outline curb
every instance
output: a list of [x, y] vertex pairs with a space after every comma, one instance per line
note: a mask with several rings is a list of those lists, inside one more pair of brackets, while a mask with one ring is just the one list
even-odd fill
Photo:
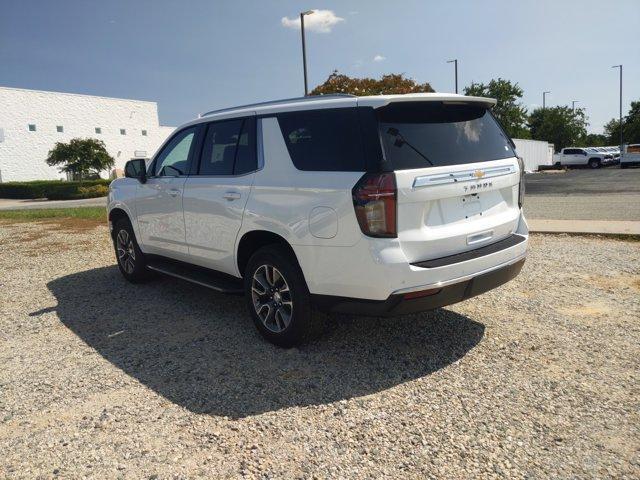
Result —
[[540, 219], [526, 219], [531, 233], [553, 233], [586, 234], [621, 235], [640, 236], [640, 221], [612, 221], [590, 220], [562, 220]]

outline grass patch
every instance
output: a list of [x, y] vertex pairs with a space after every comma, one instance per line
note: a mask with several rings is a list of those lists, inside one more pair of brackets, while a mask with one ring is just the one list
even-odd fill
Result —
[[0, 213], [0, 220], [19, 221], [32, 221], [54, 219], [79, 219], [92, 220], [96, 222], [102, 222], [106, 225], [107, 219], [106, 207], [79, 207], [77, 208], [62, 208], [40, 209], [1, 210]]

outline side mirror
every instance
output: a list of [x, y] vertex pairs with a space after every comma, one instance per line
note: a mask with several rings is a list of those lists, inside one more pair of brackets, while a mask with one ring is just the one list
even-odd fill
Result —
[[134, 178], [138, 179], [141, 183], [145, 183], [147, 179], [146, 172], [146, 164], [145, 159], [132, 159], [127, 162], [124, 169], [125, 177], [130, 178]]

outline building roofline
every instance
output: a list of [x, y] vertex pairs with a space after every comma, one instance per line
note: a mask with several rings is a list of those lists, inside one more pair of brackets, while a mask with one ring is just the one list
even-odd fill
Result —
[[111, 97], [96, 95], [85, 94], [66, 92], [53, 91], [12, 87], [4, 86], [0, 85], [0, 90], [9, 90], [30, 92], [51, 94], [72, 96], [79, 97], [97, 98], [109, 100], [115, 100], [127, 102], [132, 102], [154, 104], [157, 108], [157, 102], [153, 101], [145, 100], [132, 99], [116, 97]]

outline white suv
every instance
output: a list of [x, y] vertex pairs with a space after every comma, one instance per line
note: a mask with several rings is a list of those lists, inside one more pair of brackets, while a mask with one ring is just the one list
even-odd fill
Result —
[[448, 94], [415, 94], [362, 97], [331, 95], [278, 101], [210, 112], [176, 130], [147, 166], [142, 158], [127, 162], [124, 178], [111, 182], [108, 206], [109, 220], [120, 271], [128, 281], [139, 282], [153, 270], [225, 292], [244, 292], [249, 311], [259, 331], [271, 342], [287, 347], [305, 340], [316, 331], [312, 305], [329, 311], [371, 315], [394, 315], [423, 311], [459, 302], [507, 282], [518, 274], [525, 260], [529, 232], [522, 210], [523, 168], [512, 143], [489, 111], [496, 100]]

